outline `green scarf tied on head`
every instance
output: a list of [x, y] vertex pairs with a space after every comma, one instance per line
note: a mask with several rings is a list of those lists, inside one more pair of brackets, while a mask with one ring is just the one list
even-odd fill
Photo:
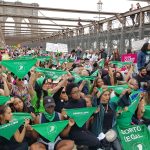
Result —
[[55, 112], [52, 113], [54, 114], [50, 114], [46, 112], [43, 113], [46, 119], [51, 122], [51, 120], [52, 122], [55, 116]]

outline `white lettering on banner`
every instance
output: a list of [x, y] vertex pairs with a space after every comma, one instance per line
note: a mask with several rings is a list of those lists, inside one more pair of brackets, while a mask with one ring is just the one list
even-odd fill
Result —
[[14, 125], [18, 123], [18, 121], [13, 121], [15, 122], [12, 122], [1, 127], [0, 126], [1, 129]]
[[23, 68], [23, 66], [19, 66], [19, 70], [22, 70]]
[[140, 134], [134, 134], [136, 135], [132, 134], [131, 135], [124, 137], [125, 142], [130, 142], [130, 141], [138, 139], [144, 137], [139, 135]]
[[134, 62], [135, 60], [135, 58], [132, 58], [130, 55], [129, 57], [125, 57], [125, 60], [123, 61], [128, 62]]
[[81, 115], [88, 114], [90, 112], [74, 112], [73, 115]]
[[123, 134], [136, 133], [137, 131], [141, 131], [141, 127], [139, 126], [135, 127], [129, 128], [125, 130], [121, 130], [122, 135]]

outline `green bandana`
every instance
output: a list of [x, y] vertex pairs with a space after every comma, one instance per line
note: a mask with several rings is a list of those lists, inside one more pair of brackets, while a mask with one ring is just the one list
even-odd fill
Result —
[[52, 78], [50, 79], [56, 80], [60, 77], [65, 74], [67, 74], [67, 71], [61, 70], [54, 70], [46, 68], [41, 68], [37, 67], [36, 70], [38, 72], [43, 72], [47, 78]]
[[52, 142], [54, 142], [56, 138], [59, 134], [67, 125], [69, 121], [67, 120], [63, 120], [65, 121], [59, 121], [47, 123], [40, 124], [34, 125], [32, 125], [33, 129], [35, 130], [42, 136], [48, 140]]
[[150, 141], [149, 143], [150, 138], [150, 134], [146, 126], [144, 125], [136, 125], [132, 126], [128, 126], [130, 127], [124, 129], [120, 129], [118, 126], [117, 130], [118, 129], [119, 136], [123, 150], [149, 150], [150, 146]]
[[121, 68], [125, 66], [125, 65], [129, 65], [133, 63], [131, 62], [126, 62], [116, 61], [112, 61], [109, 63], [116, 65], [116, 67]]
[[4, 96], [0, 96], [0, 105], [4, 105], [9, 99], [10, 101], [10, 97]]
[[85, 123], [91, 116], [95, 111], [96, 111], [97, 107], [86, 107], [88, 108], [84, 108], [70, 109], [65, 109], [65, 110], [67, 114], [70, 118], [74, 119], [74, 120], [78, 126], [78, 127], [82, 127]]
[[2, 125], [0, 125], [0, 136], [1, 136], [9, 140], [10, 140], [10, 139], [21, 125], [24, 123], [24, 120], [15, 120], [15, 121]]
[[7, 70], [9, 70], [15, 74], [18, 78], [22, 79], [29, 71], [35, 64], [37, 60], [35, 59], [27, 59], [29, 60], [25, 59], [24, 60], [20, 59], [22, 60], [5, 60], [0, 63], [7, 68], [9, 69]]
[[51, 120], [52, 122], [55, 116], [55, 112], [52, 113], [54, 114], [50, 114], [46, 112], [43, 113], [46, 119], [51, 122]]
[[25, 113], [15, 112], [17, 113], [13, 113], [13, 120], [18, 120], [22, 119], [23, 120], [28, 119], [32, 119], [32, 117], [30, 113]]

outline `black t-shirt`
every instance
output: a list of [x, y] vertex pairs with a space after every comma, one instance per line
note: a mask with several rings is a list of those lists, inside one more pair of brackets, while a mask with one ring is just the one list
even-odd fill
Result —
[[104, 112], [103, 128], [103, 132], [105, 133], [110, 129], [112, 128], [113, 119], [114, 117], [114, 113], [110, 107], [111, 106], [108, 106], [108, 110], [107, 111], [106, 106], [103, 106], [105, 111]]

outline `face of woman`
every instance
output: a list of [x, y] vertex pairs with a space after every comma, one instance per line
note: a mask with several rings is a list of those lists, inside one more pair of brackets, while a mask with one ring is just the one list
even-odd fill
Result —
[[91, 99], [89, 98], [85, 98], [87, 108], [88, 107], [92, 107]]
[[76, 87], [72, 89], [71, 94], [70, 94], [73, 99], [78, 100], [80, 99], [80, 91], [78, 87]]
[[53, 88], [53, 84], [51, 79], [47, 79], [43, 85], [43, 89], [49, 89]]
[[100, 86], [104, 85], [104, 83], [102, 79], [98, 79], [97, 82], [97, 87], [102, 87]]
[[109, 91], [105, 91], [102, 95], [100, 100], [102, 104], [107, 104], [109, 102], [110, 96], [110, 92]]
[[12, 117], [12, 112], [10, 107], [7, 107], [4, 113], [4, 120], [7, 121], [11, 121]]
[[23, 85], [24, 83], [25, 82], [21, 79], [17, 78], [16, 81], [16, 85]]
[[65, 90], [62, 90], [61, 94], [60, 95], [60, 99], [61, 99], [65, 101], [69, 100], [68, 99], [68, 97]]
[[23, 111], [23, 107], [24, 105], [22, 101], [23, 100], [21, 100], [18, 98], [14, 98], [14, 102], [13, 105], [15, 109], [19, 112], [22, 112]]

